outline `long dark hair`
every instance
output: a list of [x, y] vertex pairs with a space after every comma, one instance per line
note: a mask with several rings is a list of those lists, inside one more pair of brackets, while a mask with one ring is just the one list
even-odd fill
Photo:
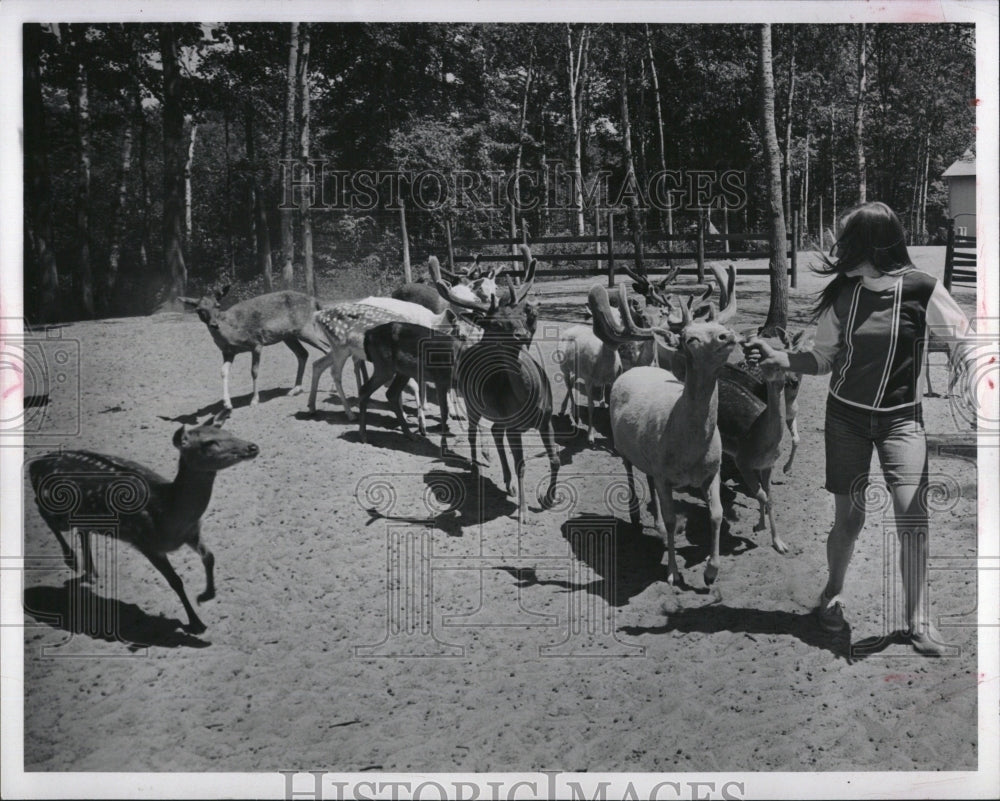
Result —
[[845, 274], [866, 262], [882, 273], [892, 273], [913, 267], [905, 243], [905, 232], [900, 220], [890, 207], [881, 202], [870, 202], [855, 207], [841, 216], [839, 223], [840, 232], [837, 240], [831, 251], [832, 260], [824, 255], [821, 257], [825, 266], [817, 269], [818, 274], [835, 276], [819, 294], [813, 313], [813, 320], [833, 304], [842, 290], [860, 280], [856, 277], [849, 277]]

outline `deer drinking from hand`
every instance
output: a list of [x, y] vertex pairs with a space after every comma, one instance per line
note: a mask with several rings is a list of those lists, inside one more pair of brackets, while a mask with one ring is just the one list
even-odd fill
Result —
[[654, 338], [660, 346], [676, 351], [688, 367], [682, 384], [667, 371], [653, 367], [638, 367], [622, 374], [614, 383], [611, 394], [611, 422], [614, 446], [624, 460], [629, 486], [632, 523], [639, 525], [639, 512], [635, 494], [633, 467], [637, 467], [650, 478], [661, 509], [661, 535], [666, 539], [667, 579], [671, 584], [680, 580], [675, 555], [674, 542], [676, 523], [672, 492], [675, 487], [696, 487], [702, 491], [711, 517], [711, 552], [704, 574], [706, 584], [713, 583], [718, 573], [719, 540], [722, 517], [719, 472], [722, 450], [717, 421], [718, 399], [718, 376], [738, 341], [734, 332], [714, 320], [714, 308], [704, 321], [692, 322], [687, 306], [681, 305], [684, 324], [679, 335], [663, 327], [640, 328], [629, 318], [625, 286], [620, 286], [620, 309], [626, 326], [618, 326], [612, 315], [605, 288], [596, 285], [587, 299], [594, 317], [595, 331], [610, 344]]
[[165, 578], [180, 599], [188, 616], [187, 632], [200, 633], [206, 629], [190, 602], [180, 579], [166, 556], [186, 544], [200, 554], [206, 573], [206, 590], [197, 597], [199, 603], [215, 598], [214, 557], [201, 539], [200, 520], [210, 500], [217, 471], [255, 457], [260, 453], [257, 445], [238, 438], [220, 428], [230, 414], [225, 409], [196, 427], [183, 426], [174, 433], [173, 443], [180, 453], [178, 471], [172, 482], [142, 465], [119, 458], [83, 450], [54, 452], [30, 461], [29, 476], [40, 514], [57, 538], [67, 566], [78, 571], [77, 558], [63, 534], [75, 528], [81, 541], [85, 579], [96, 576], [89, 540], [91, 529], [84, 523], [73, 523], [74, 518], [117, 516], [117, 528], [88, 524], [95, 529], [128, 543], [140, 551]]
[[553, 408], [551, 387], [544, 369], [526, 350], [532, 340], [537, 322], [537, 309], [525, 300], [532, 286], [537, 260], [532, 260], [526, 271], [524, 283], [516, 289], [508, 278], [507, 293], [494, 298], [488, 303], [471, 301], [458, 297], [444, 281], [437, 282], [438, 292], [454, 306], [471, 313], [472, 320], [483, 329], [482, 339], [462, 352], [456, 369], [457, 380], [467, 407], [472, 470], [478, 476], [478, 464], [475, 457], [478, 422], [482, 417], [493, 423], [492, 433], [500, 457], [507, 494], [513, 496], [512, 477], [504, 446], [505, 437], [513, 456], [518, 485], [518, 521], [525, 522], [524, 459], [521, 434], [533, 428], [538, 429], [549, 460], [550, 478], [548, 489], [539, 495], [539, 503], [545, 509], [553, 503], [559, 465], [551, 419]]
[[262, 348], [282, 341], [292, 350], [298, 361], [296, 380], [288, 395], [296, 395], [302, 392], [302, 381], [309, 354], [301, 343], [304, 342], [324, 352], [329, 348], [321, 329], [315, 324], [314, 315], [321, 305], [313, 297], [294, 291], [283, 291], [266, 294], [236, 304], [226, 311], [221, 310], [221, 301], [229, 290], [228, 284], [223, 289], [197, 299], [183, 297], [179, 298], [184, 304], [195, 309], [199, 317], [206, 325], [216, 345], [222, 353], [223, 404], [226, 408], [232, 409], [228, 380], [230, 367], [237, 354], [247, 352], [252, 354], [251, 372], [253, 384], [250, 405], [258, 404], [257, 380]]

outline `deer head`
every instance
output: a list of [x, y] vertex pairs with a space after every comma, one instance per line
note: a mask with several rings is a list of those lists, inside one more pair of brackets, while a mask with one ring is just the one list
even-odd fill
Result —
[[706, 364], [711, 368], [720, 367], [725, 363], [738, 341], [736, 334], [714, 319], [714, 314], [710, 319], [694, 321], [686, 305], [680, 304], [682, 323], [679, 331], [671, 330], [671, 326], [639, 326], [632, 317], [627, 299], [627, 291], [623, 285], [618, 286], [622, 325], [618, 325], [611, 313], [606, 288], [597, 285], [591, 289], [588, 299], [594, 318], [594, 331], [602, 341], [617, 345], [632, 341], [654, 340], [659, 348], [679, 353], [684, 357], [688, 373], [698, 365], [702, 370]]
[[188, 307], [194, 309], [202, 321], [211, 328], [219, 328], [219, 322], [218, 317], [221, 310], [221, 302], [230, 289], [230, 285], [226, 284], [221, 290], [217, 290], [211, 295], [207, 294], [198, 299], [186, 297], [177, 298]]
[[455, 307], [466, 310], [471, 321], [483, 329], [483, 339], [496, 340], [498, 344], [511, 343], [521, 346], [527, 346], [533, 338], [538, 316], [537, 305], [525, 303], [526, 298], [532, 287], [537, 261], [533, 260], [528, 269], [525, 282], [519, 287], [515, 287], [508, 277], [506, 284], [507, 292], [492, 296], [488, 303], [484, 300], [473, 300], [464, 296], [443, 280], [435, 282], [440, 295]]
[[224, 408], [197, 426], [189, 427], [183, 425], [174, 433], [173, 444], [179, 450], [182, 463], [191, 470], [202, 472], [213, 472], [229, 467], [242, 461], [255, 458], [260, 452], [256, 444], [240, 439], [221, 428], [230, 415], [230, 410]]

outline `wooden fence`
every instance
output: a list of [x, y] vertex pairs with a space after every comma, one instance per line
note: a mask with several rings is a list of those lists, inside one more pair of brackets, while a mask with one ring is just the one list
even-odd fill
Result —
[[[539, 268], [535, 277], [595, 276], [607, 274], [609, 286], [615, 286], [616, 262], [636, 259], [634, 249], [622, 249], [622, 240], [615, 237], [615, 214], [608, 212], [605, 233], [579, 236], [508, 237], [453, 240], [450, 224], [446, 228], [448, 265], [453, 272], [456, 264], [473, 262], [479, 250], [492, 247], [513, 247], [523, 243], [532, 247], [532, 254], [540, 263], [587, 262], [595, 266]], [[703, 219], [694, 233], [669, 235], [655, 232], [643, 234], [643, 261], [664, 263], [645, 266], [645, 274], [651, 276], [667, 274], [674, 261], [693, 261], [692, 265], [681, 268], [679, 275], [696, 275], [699, 283], [704, 282], [706, 260], [770, 258], [770, 247], [762, 251], [746, 249], [746, 242], [770, 242], [770, 233], [707, 233], [707, 221]], [[797, 242], [798, 209], [792, 215], [791, 230], [787, 233], [790, 283], [793, 288], [797, 286]], [[481, 254], [480, 263], [504, 262], [513, 264], [512, 275], [523, 275], [523, 266], [518, 254]], [[593, 252], [537, 252], [534, 246], [593, 245]], [[769, 275], [769, 268], [740, 269], [739, 275]], [[742, 245], [744, 249], [731, 249], [730, 243]], [[431, 254], [425, 251], [417, 256], [422, 259]], [[647, 245], [662, 248], [665, 244], [667, 249], [647, 249]], [[624, 241], [631, 245], [634, 240], [630, 237]], [[673, 242], [681, 245], [681, 249], [674, 249]]]
[[967, 283], [975, 285], [977, 281], [977, 260], [976, 241], [975, 237], [956, 235], [955, 230], [954, 219], [949, 219], [947, 223], [947, 241], [945, 261], [944, 280], [945, 288], [950, 291], [953, 283]]

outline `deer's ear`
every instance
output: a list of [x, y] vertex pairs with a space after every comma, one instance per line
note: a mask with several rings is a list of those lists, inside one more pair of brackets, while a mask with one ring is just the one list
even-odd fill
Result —
[[219, 428], [228, 420], [231, 414], [231, 410], [225, 407], [224, 407], [214, 415], [206, 424]]
[[804, 329], [795, 334], [791, 337], [790, 348], [797, 348], [802, 342], [806, 334], [806, 330]]
[[668, 330], [657, 329], [653, 333], [653, 337], [657, 345], [666, 349], [675, 350], [679, 348], [680, 344], [680, 337], [676, 334]]
[[178, 300], [188, 307], [196, 307], [199, 302], [197, 299], [186, 297], [178, 297]]
[[224, 296], [230, 291], [231, 285], [227, 284], [222, 289], [215, 292], [215, 296], [217, 301], [221, 301]]
[[175, 433], [173, 437], [173, 443], [174, 447], [180, 449], [183, 447], [187, 434], [187, 426], [182, 424], [182, 425]]

